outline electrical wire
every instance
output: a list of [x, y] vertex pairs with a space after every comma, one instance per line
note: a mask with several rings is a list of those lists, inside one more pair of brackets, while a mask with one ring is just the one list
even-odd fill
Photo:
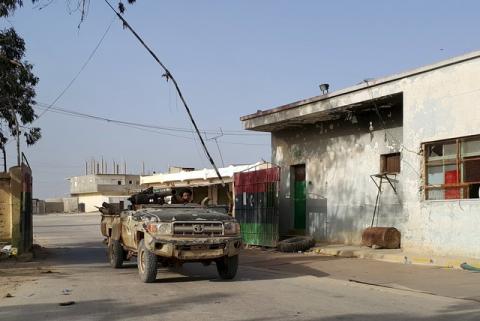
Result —
[[72, 79], [67, 85], [54, 100], [50, 103], [49, 107], [44, 110], [36, 119], [40, 118], [51, 109], [70, 88], [90, 62], [97, 51], [104, 40], [112, 25], [115, 20], [115, 15], [112, 20], [108, 26], [100, 39], [95, 47], [79, 70]]
[[[90, 114], [78, 112], [76, 111], [58, 107], [52, 107], [44, 103], [37, 102], [37, 107], [42, 108], [48, 108], [49, 110], [64, 114], [73, 115], [80, 117], [101, 120], [115, 123], [119, 123], [161, 130], [188, 133], [195, 133], [195, 131], [191, 128], [170, 127], [139, 123], [127, 121], [113, 119], [101, 116]], [[247, 133], [239, 131], [224, 131], [220, 132], [211, 130], [206, 130], [202, 129], [201, 132], [211, 135], [216, 135], [221, 134], [227, 136], [266, 136], [266, 134], [251, 133]]]
[[417, 156], [421, 156], [423, 152], [416, 152], [408, 148], [396, 137], [387, 130], [386, 125], [386, 124], [378, 109], [373, 93], [371, 89], [371, 85], [370, 85], [368, 80], [364, 80], [368, 87], [367, 88], [374, 106], [377, 115], [382, 124], [383, 129], [386, 135], [390, 136], [392, 140], [396, 141], [400, 146], [402, 149], [413, 154], [416, 154]]
[[[67, 111], [54, 107], [50, 108], [50, 112], [55, 113], [66, 116], [78, 118], [83, 119], [88, 119], [95, 120], [135, 129], [143, 131], [167, 136], [181, 138], [196, 141], [195, 139], [190, 136], [169, 133], [165, 131], [164, 127], [159, 129], [154, 126], [137, 123], [111, 119], [97, 116], [80, 113], [71, 111]], [[220, 144], [244, 145], [247, 146], [266, 146], [270, 144], [245, 143], [237, 142], [219, 141]], [[43, 109], [48, 107], [43, 107], [37, 104], [35, 107]], [[191, 130], [190, 133], [195, 134]], [[208, 137], [207, 140], [211, 140]]]

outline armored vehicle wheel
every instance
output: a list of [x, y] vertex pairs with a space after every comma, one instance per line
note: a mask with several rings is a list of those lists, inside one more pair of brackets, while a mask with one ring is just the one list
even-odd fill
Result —
[[118, 268], [122, 267], [123, 262], [124, 258], [124, 251], [120, 243], [120, 241], [110, 239], [108, 245], [108, 257], [110, 265], [114, 268]]
[[234, 278], [236, 274], [238, 267], [238, 255], [234, 255], [236, 256], [226, 257], [218, 260], [216, 263], [218, 273], [221, 279], [229, 280]]
[[157, 256], [146, 248], [144, 244], [144, 240], [141, 240], [138, 246], [138, 250], [137, 263], [140, 279], [145, 283], [151, 283], [156, 280], [157, 270], [157, 260], [158, 260]]

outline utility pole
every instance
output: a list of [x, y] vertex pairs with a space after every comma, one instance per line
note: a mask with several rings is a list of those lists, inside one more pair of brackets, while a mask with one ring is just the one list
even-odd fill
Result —
[[[162, 63], [158, 57], [152, 50], [137, 33], [133, 28], [126, 20], [108, 1], [109, 0], [104, 0], [105, 2], [122, 22], [124, 29], [128, 29], [153, 58], [161, 67], [165, 73], [161, 77], [165, 77], [166, 81], [172, 81], [176, 91], [187, 113], [189, 119], [193, 126], [202, 146], [207, 158], [215, 171], [221, 183], [222, 187], [226, 186], [225, 182], [219, 171], [217, 166], [210, 153], [203, 138], [184, 97], [176, 80], [172, 74], [166, 66]], [[231, 197], [228, 193], [229, 200]]]

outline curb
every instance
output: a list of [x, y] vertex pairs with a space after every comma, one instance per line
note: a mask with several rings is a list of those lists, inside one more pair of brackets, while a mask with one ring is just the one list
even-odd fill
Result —
[[463, 270], [461, 266], [463, 263], [467, 263], [473, 267], [480, 268], [480, 260], [477, 259], [465, 258], [439, 257], [435, 256], [423, 256], [410, 253], [375, 253], [373, 249], [357, 249], [359, 250], [332, 248], [315, 248], [311, 251], [316, 254], [348, 258], [368, 259], [386, 262], [395, 263], [420, 265]]

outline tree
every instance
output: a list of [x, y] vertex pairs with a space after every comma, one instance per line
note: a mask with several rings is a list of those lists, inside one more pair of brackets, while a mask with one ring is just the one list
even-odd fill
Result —
[[[16, 137], [17, 141], [18, 155], [18, 163], [20, 163], [19, 138], [21, 132], [20, 128], [23, 128], [23, 133], [27, 145], [34, 145], [41, 137], [41, 130], [37, 127], [28, 127], [37, 117], [33, 109], [35, 93], [35, 87], [38, 82], [38, 78], [33, 73], [33, 66], [25, 60], [25, 42], [15, 31], [13, 27], [8, 29], [0, 30], [0, 124], [6, 124], [9, 130], [0, 128], [0, 150], [2, 150], [4, 157], [4, 169], [6, 172], [5, 153], [5, 146], [11, 136]], [[0, 0], [0, 18], [5, 18], [13, 14], [19, 7], [23, 6], [23, 0]], [[82, 23], [87, 16], [90, 0], [65, 0], [69, 6], [75, 1], [76, 5], [72, 10], [80, 12], [80, 23]], [[34, 4], [38, 4], [42, 8], [47, 6], [53, 1], [41, 0], [29, 0]], [[125, 4], [121, 1], [117, 1], [118, 9], [122, 14], [125, 10]], [[126, 0], [130, 4], [135, 3], [135, 0]]]
[[[33, 109], [35, 93], [35, 87], [38, 82], [38, 78], [33, 73], [33, 67], [29, 62], [25, 60], [25, 42], [16, 32], [13, 28], [0, 30], [0, 123], [6, 127], [2, 126], [0, 129], [0, 148], [5, 156], [5, 145], [11, 136], [16, 137], [18, 145], [20, 139], [20, 135], [22, 131], [27, 145], [34, 145], [41, 137], [41, 130], [37, 127], [28, 127], [37, 117]], [[0, 17], [6, 17], [11, 14], [22, 2], [18, 0], [0, 0]], [[20, 154], [17, 159], [20, 160]]]

